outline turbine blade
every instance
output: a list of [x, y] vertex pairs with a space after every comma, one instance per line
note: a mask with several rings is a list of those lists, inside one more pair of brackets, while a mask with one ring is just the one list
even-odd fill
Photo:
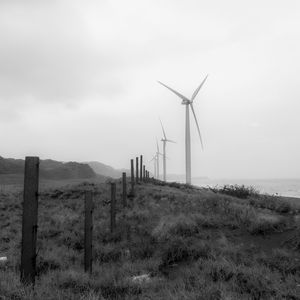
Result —
[[161, 119], [160, 121], [163, 133], [165, 139], [167, 139], [163, 125]]
[[149, 162], [154, 161], [152, 160], [156, 161], [157, 157], [156, 159], [156, 155], [154, 156], [153, 157]]
[[193, 102], [193, 101], [197, 95], [199, 91], [205, 82], [208, 76], [209, 75], [207, 75], [202, 82], [194, 92], [191, 98], [191, 102]]
[[191, 108], [191, 109], [193, 113], [195, 120], [197, 128], [199, 135], [200, 140], [202, 148], [203, 151], [203, 144], [201, 135], [198, 123], [194, 109], [192, 103], [190, 104]]
[[158, 141], [156, 138], [157, 150], [157, 152], [159, 152], [159, 148]]
[[166, 139], [167, 142], [176, 143], [176, 142], [172, 140]]
[[159, 83], [174, 93], [183, 100], [187, 101], [189, 102], [190, 100], [178, 92], [173, 89], [169, 87], [163, 83], [159, 81], [157, 82]]

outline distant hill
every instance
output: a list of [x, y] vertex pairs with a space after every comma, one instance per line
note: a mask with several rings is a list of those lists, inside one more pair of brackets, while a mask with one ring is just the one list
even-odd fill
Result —
[[[70, 162], [66, 163], [48, 159], [46, 160], [40, 160], [40, 177], [46, 179], [51, 179], [55, 180], [68, 179], [93, 178], [95, 178], [97, 175], [89, 165], [84, 163]], [[4, 158], [0, 156], [0, 174], [23, 174], [25, 161], [21, 159]]]
[[4, 158], [0, 156], [0, 174], [16, 174], [23, 173], [24, 171], [24, 160], [20, 159]]
[[115, 169], [112, 167], [96, 161], [92, 161], [90, 162], [86, 162], [94, 171], [96, 173], [100, 175], [101, 175], [114, 178], [119, 178], [122, 176], [122, 172], [127, 172], [125, 173], [129, 174], [129, 170], [123, 169]]

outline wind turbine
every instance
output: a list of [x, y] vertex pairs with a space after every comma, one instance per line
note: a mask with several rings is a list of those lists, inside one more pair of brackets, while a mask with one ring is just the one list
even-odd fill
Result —
[[157, 155], [155, 154], [151, 160], [150, 159], [150, 163], [152, 160], [154, 163], [154, 177], [156, 180], [157, 176]]
[[156, 138], [157, 149], [156, 156], [157, 168], [156, 166], [157, 172], [157, 178], [159, 181], [160, 175], [159, 170], [160, 172], [159, 163], [159, 155], [162, 155], [159, 150], [159, 147], [157, 139]]
[[174, 141], [167, 139], [165, 131], [161, 120], [160, 121], [163, 133], [163, 137], [164, 136], [161, 140], [163, 143], [163, 181], [166, 181], [166, 143], [168, 142], [175, 143]]
[[185, 152], [186, 166], [186, 184], [191, 184], [191, 151], [190, 130], [190, 124], [189, 109], [190, 107], [194, 116], [194, 117], [198, 132], [202, 148], [203, 150], [203, 145], [200, 131], [198, 123], [195, 112], [193, 106], [193, 102], [198, 93], [205, 82], [208, 76], [208, 74], [197, 88], [192, 95], [193, 96], [189, 99], [178, 92], [159, 81], [157, 82], [159, 83], [171, 91], [175, 94], [180, 98], [182, 99], [182, 104], [187, 106], [186, 107], [186, 111], [185, 138]]

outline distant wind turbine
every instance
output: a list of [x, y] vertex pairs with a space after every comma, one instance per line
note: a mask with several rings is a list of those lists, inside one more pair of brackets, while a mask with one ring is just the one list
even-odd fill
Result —
[[157, 168], [156, 166], [157, 170], [157, 178], [159, 181], [160, 177], [160, 173], [159, 162], [159, 156], [162, 155], [159, 150], [159, 147], [157, 139], [156, 138], [157, 149], [156, 156]]
[[190, 125], [189, 110], [189, 106], [191, 109], [194, 117], [198, 132], [202, 148], [203, 150], [203, 144], [199, 127], [195, 112], [193, 106], [193, 102], [198, 93], [205, 82], [208, 76], [208, 74], [194, 92], [191, 98], [189, 99], [178, 92], [159, 81], [157, 82], [159, 83], [171, 91], [175, 94], [180, 98], [182, 99], [182, 104], [187, 106], [186, 107], [186, 117], [185, 132], [186, 164], [186, 184], [191, 184], [191, 151], [190, 130]]
[[151, 160], [150, 159], [150, 163], [152, 160], [154, 163], [154, 177], [156, 180], [157, 176], [157, 155], [155, 154]]
[[163, 137], [164, 136], [161, 140], [163, 143], [163, 181], [166, 181], [166, 143], [168, 142], [175, 143], [174, 141], [167, 139], [165, 131], [161, 120], [160, 121], [163, 133]]

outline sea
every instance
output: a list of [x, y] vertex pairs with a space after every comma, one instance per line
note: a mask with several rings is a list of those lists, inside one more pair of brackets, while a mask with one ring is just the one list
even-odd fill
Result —
[[215, 179], [197, 178], [192, 179], [192, 184], [201, 187], [221, 187], [225, 185], [239, 185], [252, 186], [261, 193], [272, 195], [276, 195], [280, 196], [300, 198], [300, 179]]

